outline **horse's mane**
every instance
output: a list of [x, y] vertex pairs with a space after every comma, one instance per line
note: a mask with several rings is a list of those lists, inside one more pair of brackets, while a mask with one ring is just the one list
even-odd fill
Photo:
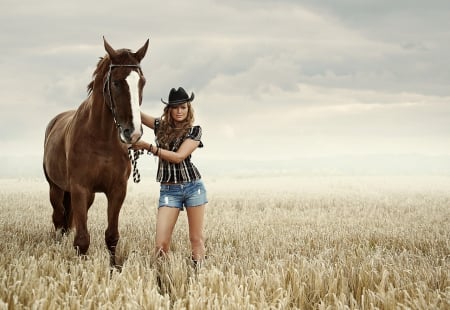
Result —
[[95, 83], [96, 80], [103, 81], [103, 78], [107, 72], [109, 68], [110, 60], [109, 56], [107, 54], [103, 57], [100, 57], [99, 62], [98, 60], [97, 66], [93, 73], [92, 77], [92, 81], [88, 84], [87, 88], [88, 94], [89, 95], [93, 92]]
[[[100, 85], [102, 85], [104, 76], [107, 74], [111, 60], [108, 54], [107, 53], [104, 57], [100, 57], [99, 62], [98, 60], [97, 66], [92, 76], [92, 81], [88, 84], [87, 88], [88, 94], [89, 95], [93, 92], [95, 84], [96, 83], [100, 83]], [[121, 62], [122, 60], [126, 61], [125, 57], [129, 57], [131, 50], [127, 49], [120, 49], [116, 51], [119, 55], [118, 58], [119, 58]]]

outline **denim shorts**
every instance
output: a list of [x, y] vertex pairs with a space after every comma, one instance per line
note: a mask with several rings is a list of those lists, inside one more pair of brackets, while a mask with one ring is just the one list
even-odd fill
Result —
[[179, 209], [184, 210], [184, 207], [193, 207], [203, 205], [207, 203], [207, 193], [202, 180], [196, 180], [194, 181], [185, 183], [177, 184], [161, 184], [160, 189], [159, 207], [167, 206], [168, 207], [181, 208]]

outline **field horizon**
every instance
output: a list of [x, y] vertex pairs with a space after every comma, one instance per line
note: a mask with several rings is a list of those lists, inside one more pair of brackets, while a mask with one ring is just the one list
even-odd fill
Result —
[[189, 246], [186, 215], [182, 213], [176, 226], [170, 256], [163, 260], [152, 257], [159, 184], [146, 177], [138, 184], [129, 183], [129, 189], [119, 220], [120, 239], [117, 251], [122, 270], [110, 270], [106, 248], [103, 238], [106, 227], [106, 198], [98, 193], [89, 213], [88, 226], [91, 236], [91, 245], [86, 258], [78, 257], [72, 247], [73, 233], [61, 238], [55, 234], [51, 220], [52, 209], [48, 199], [48, 186], [43, 178], [20, 178], [0, 179], [1, 232], [3, 241], [0, 246], [0, 309], [42, 309], [55, 308], [80, 309], [296, 309], [448, 309], [450, 305], [450, 176], [366, 176], [291, 176], [216, 177], [205, 178], [209, 201], [207, 208], [205, 230], [208, 259], [201, 268], [195, 270], [189, 261]]

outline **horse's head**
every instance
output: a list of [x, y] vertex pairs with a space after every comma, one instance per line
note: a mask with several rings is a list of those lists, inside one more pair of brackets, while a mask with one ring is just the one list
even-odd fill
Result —
[[104, 46], [110, 60], [109, 70], [104, 79], [103, 93], [106, 101], [112, 112], [116, 125], [118, 128], [120, 140], [124, 143], [132, 144], [140, 139], [143, 133], [141, 121], [140, 108], [142, 101], [143, 88], [145, 84], [145, 79], [142, 71], [140, 67], [140, 63], [147, 51], [149, 40], [136, 52], [134, 53], [127, 49], [114, 50], [104, 38]]

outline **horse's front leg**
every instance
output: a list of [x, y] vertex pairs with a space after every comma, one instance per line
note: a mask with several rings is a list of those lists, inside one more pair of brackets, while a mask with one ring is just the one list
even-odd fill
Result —
[[90, 236], [87, 227], [87, 212], [89, 207], [93, 200], [94, 193], [92, 193], [87, 189], [79, 185], [72, 185], [71, 190], [71, 201], [73, 221], [76, 231], [73, 244], [75, 248], [79, 254], [84, 255], [87, 253], [90, 243]]
[[107, 193], [108, 205], [108, 226], [105, 232], [105, 240], [110, 256], [110, 262], [111, 266], [116, 266], [116, 256], [115, 258], [116, 251], [116, 247], [120, 237], [118, 229], [118, 224], [119, 214], [124, 200], [126, 195], [127, 184], [124, 184]]

